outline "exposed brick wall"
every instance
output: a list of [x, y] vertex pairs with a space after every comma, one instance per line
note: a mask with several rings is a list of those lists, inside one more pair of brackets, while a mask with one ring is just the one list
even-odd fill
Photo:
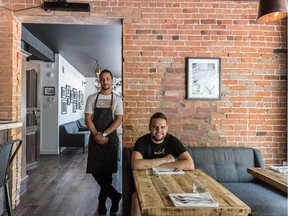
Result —
[[[13, 17], [11, 12], [3, 11], [0, 10], [0, 72], [1, 83], [0, 86], [0, 119], [10, 119], [14, 121], [21, 121], [21, 80], [22, 58], [18, 48], [18, 45], [21, 39], [21, 23]], [[18, 205], [20, 194], [21, 172], [21, 153], [22, 155], [21, 148], [18, 153], [13, 162], [9, 168], [9, 186], [11, 202], [12, 206]], [[21, 128], [17, 128], [13, 129], [8, 129], [8, 141], [23, 137], [22, 134]], [[13, 153], [16, 147], [14, 146]]]
[[[92, 9], [91, 13], [53, 12], [47, 13], [40, 8], [21, 11], [13, 14], [18, 18], [25, 15], [36, 16], [34, 23], [49, 16], [54, 17], [56, 21], [65, 16], [69, 19], [74, 20], [70, 16], [80, 19], [90, 16], [100, 19], [113, 17], [123, 18], [123, 88], [125, 111], [123, 142], [125, 146], [133, 146], [138, 137], [148, 132], [148, 122], [151, 115], [156, 111], [162, 111], [169, 117], [169, 132], [176, 135], [187, 145], [194, 146], [242, 146], [255, 147], [263, 153], [266, 164], [280, 164], [287, 158], [287, 136], [286, 129], [287, 105], [286, 101], [287, 89], [287, 22], [283, 20], [270, 24], [258, 24], [255, 20], [257, 15], [258, 1], [234, 1], [188, 0], [154, 1], [125, 0], [121, 1], [90, 1]], [[1, 36], [0, 57], [0, 78], [6, 81], [0, 85], [0, 118], [11, 117], [18, 118], [20, 109], [15, 109], [11, 101], [16, 101], [15, 88], [20, 83], [18, 78], [19, 68], [16, 51], [18, 44], [14, 39], [16, 29], [11, 13], [6, 10], [0, 9], [0, 30]], [[187, 56], [194, 57], [221, 57], [221, 80], [222, 94], [220, 101], [190, 100], [185, 100], [185, 60]], [[20, 2], [7, 2], [5, 6], [12, 9], [17, 9], [39, 5], [40, 1], [33, 2], [24, 0]]]
[[[257, 11], [258, 3], [243, 1], [193, 1], [187, 2], [175, 1], [173, 2], [143, 2], [136, 4], [142, 9], [135, 9], [140, 13], [132, 13], [133, 18], [124, 20], [124, 38], [125, 42], [124, 51], [125, 62], [124, 75], [125, 83], [124, 88], [125, 100], [125, 124], [124, 143], [131, 147], [139, 136], [147, 132], [147, 126], [149, 118], [154, 111], [163, 111], [169, 118], [169, 131], [181, 138], [184, 143], [191, 146], [244, 146], [255, 147], [263, 153], [266, 164], [280, 164], [286, 157], [287, 148], [286, 135], [286, 120], [287, 106], [286, 102], [287, 72], [287, 47], [286, 38], [287, 34], [286, 21], [263, 25], [255, 22]], [[185, 100], [185, 60], [186, 56], [195, 57], [220, 57], [222, 63], [221, 67], [222, 81], [222, 96], [220, 101]]]

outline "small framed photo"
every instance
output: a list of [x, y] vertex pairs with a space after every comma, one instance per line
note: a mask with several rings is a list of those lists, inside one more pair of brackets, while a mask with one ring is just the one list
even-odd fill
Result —
[[44, 89], [44, 96], [55, 96], [55, 87], [45, 86]]
[[73, 102], [73, 113], [75, 113], [77, 111], [76, 102]]
[[68, 85], [66, 85], [66, 97], [69, 98], [71, 93], [71, 87]]
[[73, 101], [76, 101], [77, 99], [77, 89], [75, 88], [72, 89]]
[[62, 100], [61, 103], [61, 114], [67, 114], [67, 100]]
[[186, 99], [201, 100], [219, 100], [221, 96], [221, 58], [199, 58], [187, 57], [186, 60]]
[[67, 99], [67, 106], [70, 106], [71, 104], [71, 98], [69, 96]]
[[61, 98], [66, 98], [66, 87], [61, 87]]

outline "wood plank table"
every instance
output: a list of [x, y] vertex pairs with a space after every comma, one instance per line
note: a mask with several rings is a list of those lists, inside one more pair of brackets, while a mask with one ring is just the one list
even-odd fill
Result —
[[[244, 215], [248, 215], [251, 211], [250, 207], [244, 203], [233, 194], [216, 181], [201, 170], [197, 169], [192, 171], [185, 171], [185, 174], [162, 174], [154, 178], [147, 178], [144, 171], [133, 171], [133, 175], [136, 189], [140, 205], [141, 212], [143, 216], [174, 216], [176, 215], [187, 216], [196, 215], [194, 216], [215, 215], [233, 215], [237, 216]], [[206, 178], [207, 182], [206, 189], [211, 195], [215, 201], [219, 202], [219, 207], [216, 208], [212, 207], [202, 207], [174, 206], [168, 195], [172, 193], [192, 193], [192, 189], [193, 175], [198, 175]]]
[[284, 174], [276, 171], [269, 168], [247, 168], [247, 172], [259, 179], [267, 183], [284, 192], [288, 193], [288, 176], [287, 176]]

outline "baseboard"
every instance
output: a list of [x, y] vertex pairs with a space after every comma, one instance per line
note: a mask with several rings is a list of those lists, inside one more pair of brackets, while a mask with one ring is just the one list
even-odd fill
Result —
[[57, 155], [60, 153], [57, 151], [40, 151], [40, 155]]

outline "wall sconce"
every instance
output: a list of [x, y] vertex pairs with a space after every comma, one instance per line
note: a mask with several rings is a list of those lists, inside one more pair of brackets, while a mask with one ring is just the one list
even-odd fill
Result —
[[288, 5], [287, 0], [260, 0], [259, 5], [257, 22], [262, 23], [269, 23], [274, 22], [287, 17], [288, 11]]

